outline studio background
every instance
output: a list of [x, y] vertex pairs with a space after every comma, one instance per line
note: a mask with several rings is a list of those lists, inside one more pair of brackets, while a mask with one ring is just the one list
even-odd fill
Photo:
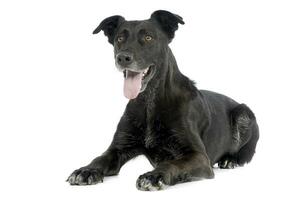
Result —
[[[247, 199], [262, 198], [299, 199], [298, 185], [299, 175], [299, 108], [300, 26], [300, 7], [298, 1], [268, 1], [264, 0], [242, 1], [147, 1], [141, 0], [113, 1], [77, 1], [65, 0], [41, 1], [35, 0], [22, 1], [0, 1], [0, 141], [1, 199], [119, 199], [123, 198], [138, 199], [180, 199], [184, 198], [211, 199]], [[159, 9], [165, 9], [182, 16], [186, 24], [180, 25], [174, 40], [170, 45], [181, 71], [197, 83], [197, 88], [210, 90], [224, 94], [242, 103], [246, 103], [255, 113], [260, 127], [260, 138], [255, 156], [250, 164], [233, 170], [223, 170], [215, 169], [215, 179], [180, 184], [163, 191], [149, 193], [138, 191], [134, 185], [138, 176], [152, 169], [150, 163], [141, 156], [127, 163], [121, 170], [119, 176], [106, 178], [103, 184], [84, 187], [69, 186], [65, 181], [72, 171], [86, 164], [106, 150], [111, 141], [118, 122], [125, 108], [127, 101], [123, 95], [123, 75], [115, 69], [112, 48], [103, 33], [92, 36], [92, 32], [104, 18], [117, 14], [123, 16], [128, 20], [140, 20], [149, 18], [152, 12]]]

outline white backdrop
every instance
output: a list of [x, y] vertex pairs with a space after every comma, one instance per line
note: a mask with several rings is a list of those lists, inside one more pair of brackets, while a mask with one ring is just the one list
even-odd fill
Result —
[[[186, 197], [196, 199], [247, 199], [260, 198], [299, 199], [299, 159], [299, 109], [300, 25], [299, 1], [256, 0], [248, 1], [177, 1], [173, 0], [97, 1], [54, 0], [50, 1], [33, 0], [23, 1], [0, 1], [0, 156], [1, 162], [0, 199], [97, 199], [112, 198], [149, 199], [158, 198], [181, 199]], [[104, 183], [86, 187], [71, 187], [64, 181], [73, 170], [87, 164], [95, 157], [101, 154], [108, 146], [127, 102], [122, 92], [123, 78], [114, 66], [113, 49], [103, 34], [92, 35], [92, 31], [105, 18], [112, 15], [119, 14], [130, 20], [148, 18], [152, 12], [159, 9], [166, 9], [182, 16], [186, 24], [180, 27], [171, 45], [181, 71], [197, 82], [198, 88], [211, 90], [228, 95], [238, 101], [243, 102], [253, 109], [258, 119], [261, 136], [253, 162], [244, 167], [231, 170], [215, 170], [215, 179], [181, 184], [163, 191], [150, 193], [138, 191], [135, 187], [136, 177], [153, 168], [144, 157], [139, 157], [125, 165], [117, 177], [105, 178]]]

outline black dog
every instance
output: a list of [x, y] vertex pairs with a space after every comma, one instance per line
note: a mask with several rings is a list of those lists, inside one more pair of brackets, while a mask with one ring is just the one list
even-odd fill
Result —
[[86, 185], [95, 184], [103, 181], [104, 176], [116, 175], [122, 166], [129, 160], [141, 154], [145, 155], [154, 167], [153, 171], [144, 174], [139, 177], [136, 184], [137, 188], [141, 190], [160, 190], [166, 185], [172, 185], [201, 178], [214, 178], [213, 166], [216, 162], [222, 168], [230, 168], [250, 162], [255, 152], [255, 148], [259, 137], [259, 132], [254, 113], [244, 104], [240, 104], [228, 97], [209, 91], [197, 90], [193, 82], [181, 73], [178, 68], [174, 57], [168, 45], [174, 37], [174, 33], [178, 28], [178, 23], [184, 24], [181, 17], [166, 11], [159, 10], [153, 13], [150, 19], [142, 21], [127, 21], [121, 16], [114, 16], [107, 18], [92, 33], [97, 34], [102, 30], [108, 38], [109, 43], [113, 44], [117, 69], [124, 73], [124, 95], [130, 100], [119, 123], [112, 142], [107, 151], [86, 166], [74, 171], [67, 180], [72, 185]]

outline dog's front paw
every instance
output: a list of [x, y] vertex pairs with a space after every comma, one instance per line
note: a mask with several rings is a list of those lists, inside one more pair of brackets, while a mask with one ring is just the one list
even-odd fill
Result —
[[66, 181], [70, 183], [72, 185], [89, 185], [96, 184], [100, 182], [103, 182], [103, 174], [101, 170], [94, 168], [83, 167], [79, 169], [74, 171], [68, 178]]
[[154, 191], [161, 190], [167, 187], [167, 185], [165, 182], [165, 178], [163, 173], [155, 172], [148, 172], [138, 177], [136, 184], [137, 189], [144, 191]]

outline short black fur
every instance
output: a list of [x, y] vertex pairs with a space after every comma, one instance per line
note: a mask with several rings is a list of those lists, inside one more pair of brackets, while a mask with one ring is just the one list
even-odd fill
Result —
[[[150, 19], [142, 21], [126, 21], [122, 16], [115, 16], [105, 19], [93, 33], [97, 33], [103, 30], [110, 43], [114, 45], [114, 50], [117, 68], [123, 72], [133, 71], [139, 73], [148, 69], [147, 76], [142, 81], [142, 88], [137, 97], [130, 100], [118, 125], [112, 142], [107, 151], [86, 166], [74, 171], [67, 180], [72, 185], [88, 185], [102, 182], [104, 177], [117, 174], [122, 166], [129, 160], [139, 155], [145, 155], [155, 169], [139, 177], [136, 184], [137, 188], [141, 190], [158, 190], [174, 184], [204, 178], [214, 178], [213, 165], [218, 162], [220, 168], [232, 168], [250, 162], [253, 156], [259, 136], [258, 126], [253, 112], [244, 104], [240, 104], [228, 97], [213, 92], [197, 89], [192, 81], [182, 74], [179, 70], [172, 52], [168, 45], [178, 28], [178, 23], [184, 24], [181, 17], [166, 11], [157, 11], [152, 14]], [[119, 56], [128, 58], [125, 63], [120, 61]]]

